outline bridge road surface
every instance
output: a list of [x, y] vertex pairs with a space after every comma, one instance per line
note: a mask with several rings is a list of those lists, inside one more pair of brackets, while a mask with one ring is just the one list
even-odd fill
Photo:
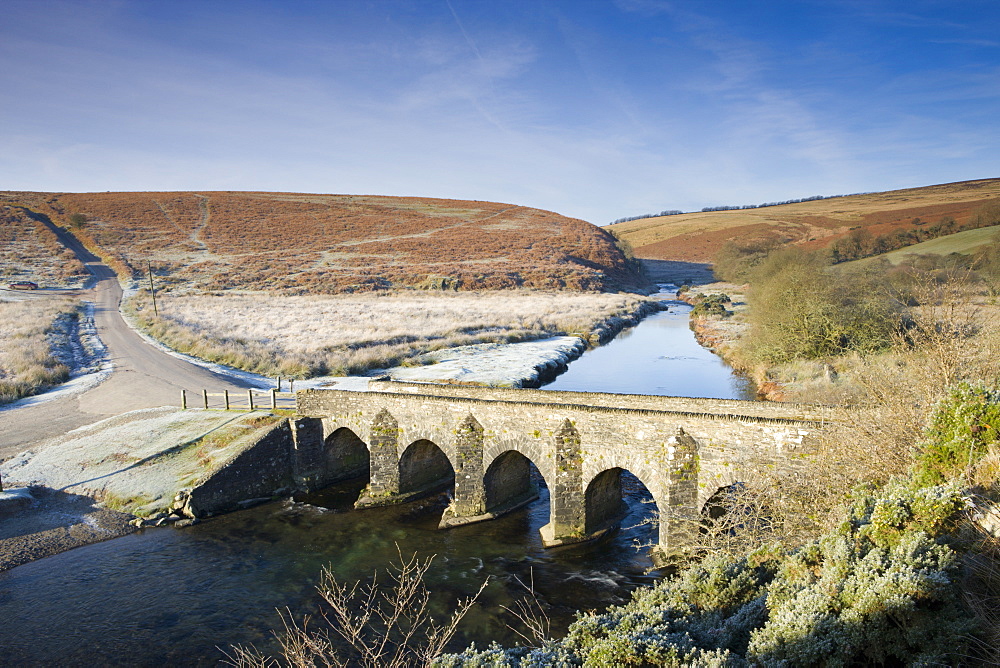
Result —
[[112, 374], [100, 384], [86, 391], [29, 406], [0, 410], [0, 462], [5, 460], [39, 442], [62, 434], [68, 431], [127, 411], [169, 405], [180, 406], [182, 388], [186, 390], [196, 406], [202, 390], [240, 392], [252, 386], [172, 356], [149, 344], [126, 324], [119, 311], [122, 291], [114, 272], [91, 253], [71, 234], [45, 221], [64, 245], [72, 250], [97, 280], [89, 291], [94, 304], [94, 317], [96, 328], [114, 366]]

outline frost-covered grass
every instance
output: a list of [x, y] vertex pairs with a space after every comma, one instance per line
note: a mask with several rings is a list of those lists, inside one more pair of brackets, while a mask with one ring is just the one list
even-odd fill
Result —
[[281, 418], [264, 412], [238, 413], [219, 411], [184, 411], [169, 406], [130, 412], [100, 421], [60, 436], [48, 446], [20, 453], [0, 466], [3, 479], [25, 485], [35, 484], [90, 495], [107, 507], [142, 516], [168, 510], [178, 491], [195, 485], [199, 480], [217, 470], [249, 444], [247, 438], [261, 428], [278, 422]]
[[263, 293], [210, 295], [158, 295], [159, 318], [154, 316], [146, 293], [137, 294], [130, 308], [143, 329], [172, 348], [195, 356], [262, 374], [295, 377], [345, 374], [398, 365], [426, 351], [485, 342], [512, 342], [565, 334], [588, 337], [600, 323], [635, 312], [644, 298], [630, 294], [518, 291], [438, 293], [400, 292], [386, 294], [303, 296], [282, 297]]
[[65, 346], [64, 335], [65, 328], [56, 326], [61, 319], [75, 318], [78, 312], [76, 303], [69, 299], [31, 299], [21, 301], [5, 302], [0, 300], [0, 405], [34, 394], [51, 386], [66, 381], [71, 370], [53, 354], [55, 349]]

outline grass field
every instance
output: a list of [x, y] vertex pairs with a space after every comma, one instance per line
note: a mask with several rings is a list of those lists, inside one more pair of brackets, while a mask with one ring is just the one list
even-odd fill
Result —
[[628, 294], [550, 292], [519, 290], [425, 294], [418, 292], [354, 295], [277, 296], [261, 293], [254, 294], [166, 296], [158, 297], [159, 318], [153, 317], [147, 295], [139, 294], [132, 304], [133, 313], [144, 329], [171, 347], [204, 358], [262, 374], [295, 377], [345, 374], [396, 365], [427, 351], [473, 343], [520, 341], [561, 334], [589, 335], [598, 324], [613, 317], [632, 314], [643, 298]]
[[728, 239], [769, 236], [808, 247], [823, 247], [857, 227], [864, 227], [876, 235], [912, 227], [916, 217], [927, 223], [950, 215], [959, 224], [965, 223], [979, 206], [1000, 198], [1000, 179], [985, 179], [878, 193], [856, 195], [753, 209], [683, 214], [635, 220], [612, 225], [607, 227], [630, 243], [639, 258], [709, 262]]
[[[896, 265], [905, 260], [908, 255], [947, 255], [953, 253], [965, 255], [970, 255], [983, 246], [990, 243], [1000, 235], [1000, 226], [992, 226], [984, 228], [969, 230], [927, 241], [877, 256], [877, 258], [883, 258]], [[875, 258], [866, 258], [855, 262], [860, 263], [877, 259]]]
[[76, 311], [76, 300], [60, 298], [45, 298], [10, 302], [0, 300], [0, 404], [19, 399], [66, 380], [70, 371], [53, 353], [53, 349], [64, 344], [53, 326], [59, 317], [68, 317]]

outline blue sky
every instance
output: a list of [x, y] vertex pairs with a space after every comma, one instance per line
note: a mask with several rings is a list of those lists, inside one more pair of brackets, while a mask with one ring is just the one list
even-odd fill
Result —
[[625, 216], [657, 211], [897, 188], [1000, 176], [1000, 4], [994, 0], [803, 0], [782, 2], [713, 0], [546, 0], [110, 1], [0, 0], [0, 189], [63, 191], [146, 190], [255, 190], [432, 196], [501, 201], [545, 208], [600, 224]]

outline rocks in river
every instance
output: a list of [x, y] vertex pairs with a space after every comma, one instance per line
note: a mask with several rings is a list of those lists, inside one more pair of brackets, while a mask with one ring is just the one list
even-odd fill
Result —
[[160, 512], [145, 518], [136, 518], [128, 523], [139, 528], [158, 527], [169, 525], [177, 527], [183, 527], [192, 526], [200, 521], [196, 518], [185, 517], [175, 509], [172, 513]]

